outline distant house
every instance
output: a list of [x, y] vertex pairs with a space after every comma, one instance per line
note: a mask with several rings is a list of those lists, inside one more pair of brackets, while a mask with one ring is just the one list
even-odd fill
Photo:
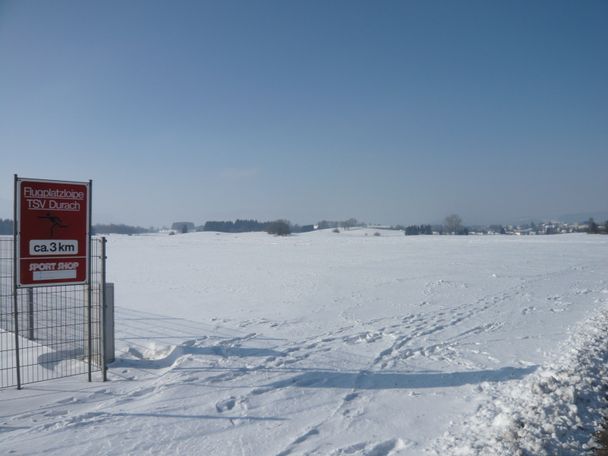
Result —
[[178, 233], [186, 233], [195, 231], [195, 227], [194, 223], [190, 222], [174, 222], [171, 227], [172, 230]]

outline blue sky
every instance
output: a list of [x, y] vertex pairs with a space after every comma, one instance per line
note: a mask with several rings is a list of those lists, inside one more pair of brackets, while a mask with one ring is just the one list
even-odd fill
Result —
[[12, 215], [12, 174], [40, 178], [94, 180], [94, 221], [166, 226], [175, 220], [260, 219], [286, 218], [301, 223], [352, 217], [375, 223], [418, 223], [439, 221], [455, 211], [468, 223], [503, 222], [520, 217], [607, 210], [608, 177], [608, 1], [508, 1], [366, 1], [241, 1], [102, 1], [0, 1], [0, 218]]

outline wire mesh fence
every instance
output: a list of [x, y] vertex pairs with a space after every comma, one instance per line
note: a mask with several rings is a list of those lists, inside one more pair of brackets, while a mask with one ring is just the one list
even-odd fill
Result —
[[103, 369], [102, 321], [104, 284], [104, 239], [94, 238], [91, 243], [91, 275], [90, 292], [88, 285], [67, 285], [17, 289], [15, 297], [13, 282], [14, 265], [13, 258], [13, 237], [0, 235], [0, 388], [38, 382], [56, 378], [88, 374], [90, 379], [92, 373]]

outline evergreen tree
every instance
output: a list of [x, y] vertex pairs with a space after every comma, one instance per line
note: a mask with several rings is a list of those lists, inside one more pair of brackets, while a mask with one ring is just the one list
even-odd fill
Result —
[[410, 225], [405, 228], [405, 235], [408, 236], [414, 235], [418, 235], [420, 234], [419, 229], [419, 227], [415, 225]]

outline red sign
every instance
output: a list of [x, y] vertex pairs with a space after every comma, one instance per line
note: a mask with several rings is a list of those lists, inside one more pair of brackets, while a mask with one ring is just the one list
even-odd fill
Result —
[[17, 178], [16, 187], [17, 255], [17, 286], [24, 287], [88, 283], [90, 187], [90, 183], [53, 181]]

